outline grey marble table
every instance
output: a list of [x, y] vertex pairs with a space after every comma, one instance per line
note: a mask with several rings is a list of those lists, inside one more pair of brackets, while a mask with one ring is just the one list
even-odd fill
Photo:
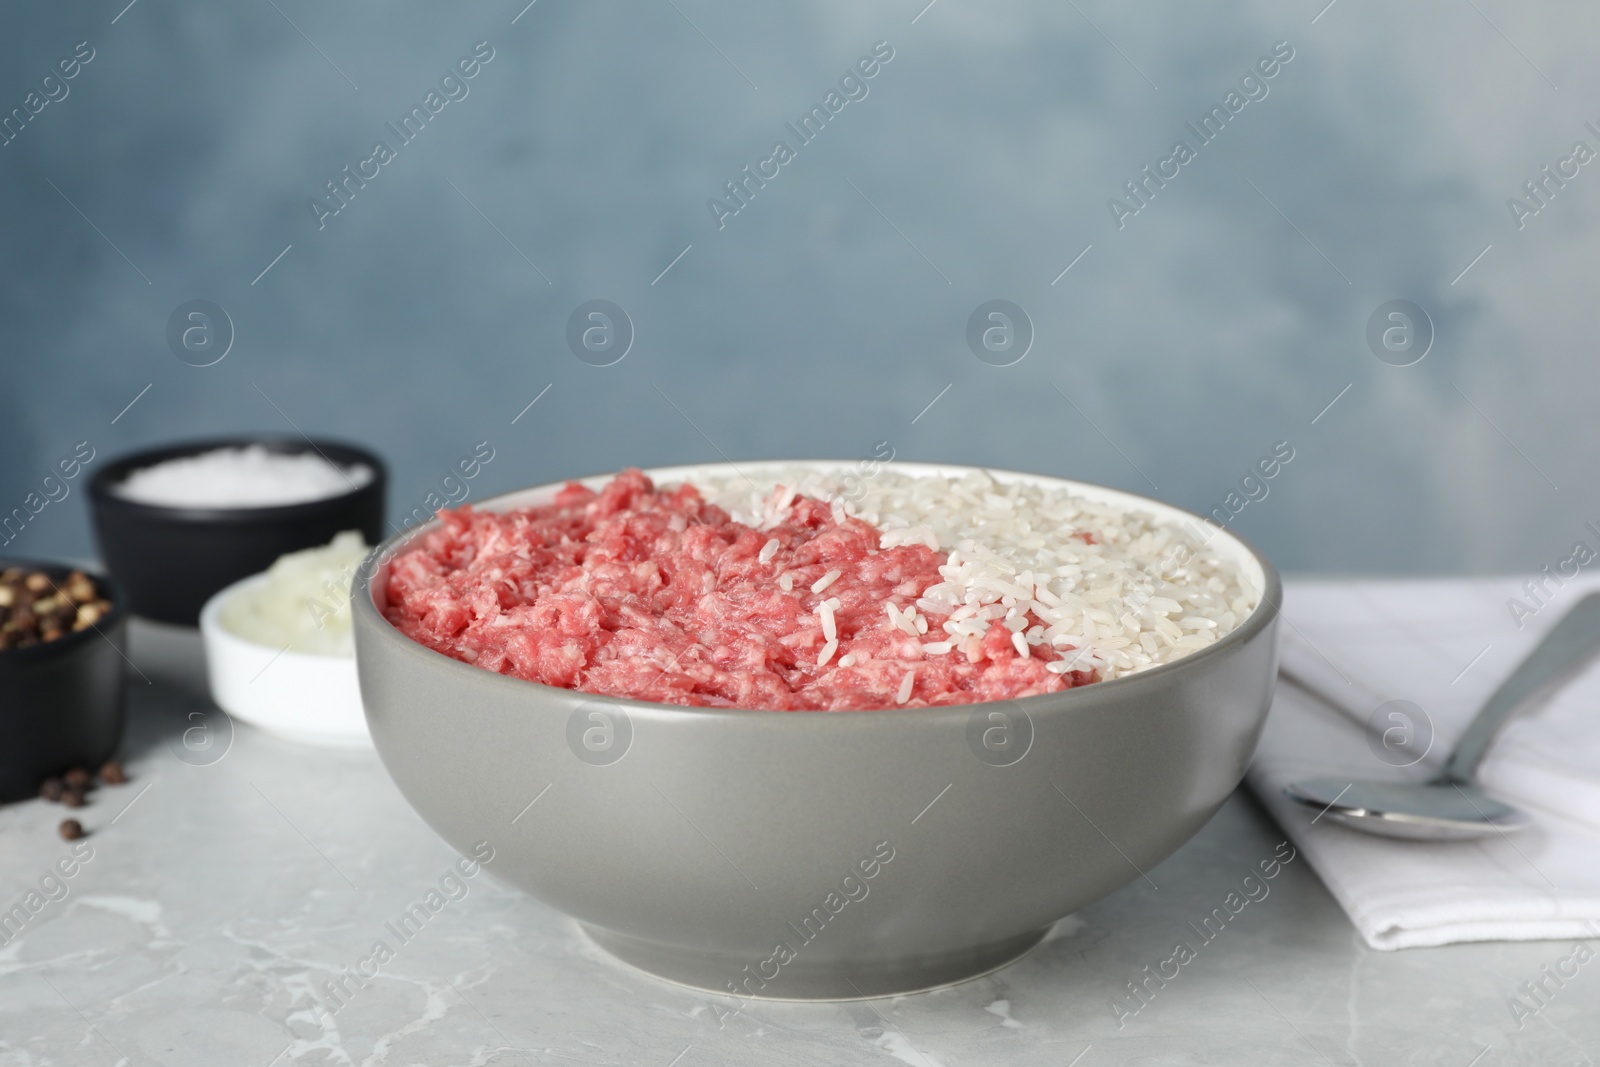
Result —
[[[1584, 968], [1520, 1026], [1507, 1001], [1572, 949], [1564, 943], [1482, 944], [1384, 954], [1366, 949], [1303, 858], [1294, 861], [1208, 942], [1194, 929], [1284, 837], [1247, 794], [1237, 794], [1193, 841], [1142, 879], [1060, 923], [1050, 939], [1014, 966], [955, 988], [867, 1003], [747, 1005], [655, 981], [605, 957], [566, 918], [484, 873], [461, 884], [375, 979], [327, 1010], [323, 985], [352, 967], [408, 908], [438, 886], [457, 858], [407, 806], [373, 753], [302, 748], [239, 726], [225, 755], [208, 763], [179, 759], [176, 737], [209, 714], [191, 634], [139, 626], [129, 653], [150, 681], [132, 677], [126, 753], [130, 783], [100, 790], [80, 813], [91, 851], [67, 878], [47, 879], [73, 848], [56, 834], [65, 810], [36, 800], [0, 809], [0, 908], [43, 902], [0, 950], [0, 1065], [148, 1064], [277, 1067], [287, 1064], [622, 1064], [655, 1067], [726, 1065], [1205, 1064], [1575, 1065], [1600, 1060], [1600, 966]], [[1183, 940], [1195, 954], [1165, 985], [1145, 978]], [[1135, 1000], [1129, 982], [1154, 992]]]

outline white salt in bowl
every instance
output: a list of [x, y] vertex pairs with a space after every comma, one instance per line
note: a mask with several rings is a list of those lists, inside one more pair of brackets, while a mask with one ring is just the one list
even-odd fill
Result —
[[[333, 441], [252, 435], [191, 441], [136, 452], [107, 461], [90, 479], [89, 494], [97, 540], [106, 568], [125, 590], [135, 616], [192, 628], [205, 601], [224, 586], [264, 570], [285, 553], [326, 544], [339, 531], [357, 529], [370, 544], [385, 536], [386, 467], [381, 459], [369, 450]], [[168, 462], [201, 456], [219, 449], [249, 448], [253, 446], [292, 456], [314, 454], [341, 468], [366, 467], [371, 477], [340, 495], [270, 506], [171, 506], [131, 500], [118, 491], [130, 474]]]
[[221, 623], [222, 608], [232, 596], [266, 584], [268, 576], [260, 573], [229, 585], [212, 596], [203, 606], [199, 620], [212, 699], [233, 718], [247, 722], [267, 732], [299, 742], [330, 747], [372, 748], [372, 741], [365, 718], [353, 656], [314, 654], [260, 644], [230, 632]]

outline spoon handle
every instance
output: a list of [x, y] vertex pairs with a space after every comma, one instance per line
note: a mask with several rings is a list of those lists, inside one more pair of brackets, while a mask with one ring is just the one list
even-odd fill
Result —
[[1528, 702], [1531, 698], [1565, 680], [1600, 652], [1600, 593], [1592, 593], [1580, 600], [1542, 640], [1509, 678], [1496, 690], [1462, 736], [1440, 776], [1440, 781], [1470, 783], [1475, 770], [1497, 732], [1510, 715]]

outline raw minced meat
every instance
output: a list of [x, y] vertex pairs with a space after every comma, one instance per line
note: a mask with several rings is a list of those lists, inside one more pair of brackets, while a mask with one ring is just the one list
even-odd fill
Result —
[[784, 710], [852, 710], [973, 703], [1036, 695], [1094, 681], [1091, 671], [1050, 672], [1046, 666], [1059, 652], [1021, 642], [999, 621], [956, 654], [927, 654], [922, 645], [946, 638], [935, 618], [927, 636], [920, 633], [914, 605], [924, 590], [942, 581], [944, 555], [920, 544], [881, 549], [879, 529], [811, 497], [797, 496], [781, 522], [762, 530], [733, 520], [688, 483], [660, 491], [639, 470], [628, 470], [597, 492], [569, 482], [549, 505], [498, 512], [441, 510], [441, 525], [389, 564], [385, 615], [401, 632], [430, 648], [486, 670], [588, 693], [686, 705]]

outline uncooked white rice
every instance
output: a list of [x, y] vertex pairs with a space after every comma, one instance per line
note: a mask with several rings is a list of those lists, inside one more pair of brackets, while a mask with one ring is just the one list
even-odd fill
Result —
[[[1229, 633], [1253, 611], [1260, 597], [1237, 568], [1174, 524], [1141, 511], [1096, 503], [1068, 492], [1025, 483], [1004, 484], [977, 470], [959, 478], [911, 475], [887, 469], [851, 485], [857, 499], [846, 505], [840, 471], [769, 470], [745, 476], [693, 480], [704, 495], [741, 521], [765, 530], [783, 519], [798, 492], [831, 502], [835, 519], [853, 514], [881, 528], [880, 548], [919, 543], [947, 555], [940, 581], [902, 611], [889, 604], [886, 623], [922, 640], [925, 655], [964, 654], [975, 661], [981, 654], [981, 639], [995, 620], [1003, 622], [1020, 654], [1043, 643], [1059, 651], [1061, 658], [1047, 665], [1050, 671], [1094, 670], [1101, 679], [1114, 678], [1174, 660]], [[825, 664], [836, 650], [831, 598], [817, 609], [827, 642], [818, 661]], [[931, 616], [941, 630], [929, 634]], [[1029, 611], [1041, 624], [1028, 626]]]
[[819, 604], [816, 610], [824, 637], [830, 643], [834, 643], [837, 637], [836, 622], [834, 613], [841, 604], [837, 597], [830, 597]]

